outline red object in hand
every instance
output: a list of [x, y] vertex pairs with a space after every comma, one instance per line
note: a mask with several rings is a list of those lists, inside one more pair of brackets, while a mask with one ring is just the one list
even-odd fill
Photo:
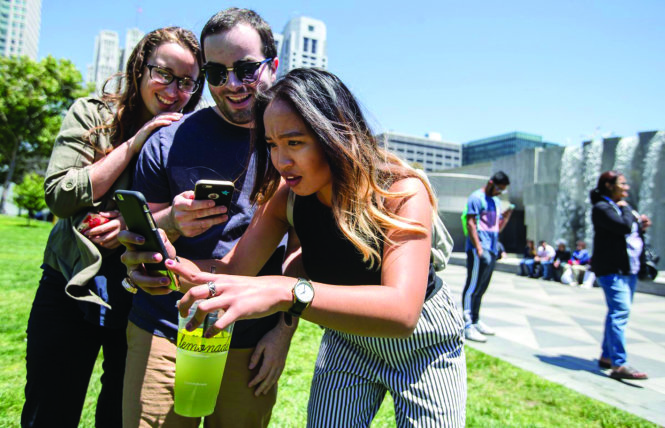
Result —
[[81, 234], [88, 230], [106, 223], [110, 220], [108, 218], [96, 213], [88, 213], [78, 226], [77, 229]]

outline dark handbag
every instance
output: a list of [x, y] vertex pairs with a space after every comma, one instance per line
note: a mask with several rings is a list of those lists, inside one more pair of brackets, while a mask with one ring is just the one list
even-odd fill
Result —
[[638, 274], [639, 279], [644, 280], [649, 280], [653, 281], [657, 277], [658, 273], [657, 265], [660, 259], [660, 257], [651, 246], [645, 244], [643, 252], [641, 256], [641, 261], [640, 270]]

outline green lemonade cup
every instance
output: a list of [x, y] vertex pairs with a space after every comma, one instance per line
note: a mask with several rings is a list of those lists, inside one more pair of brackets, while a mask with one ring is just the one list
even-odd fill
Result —
[[217, 320], [217, 313], [210, 313], [205, 322], [194, 331], [188, 331], [184, 328], [193, 315], [200, 301], [196, 301], [192, 306], [187, 317], [179, 317], [179, 327], [177, 339], [176, 369], [175, 378], [175, 405], [174, 409], [177, 414], [188, 417], [202, 417], [212, 414], [215, 408], [230, 344], [234, 324], [210, 338], [203, 337], [203, 333]]

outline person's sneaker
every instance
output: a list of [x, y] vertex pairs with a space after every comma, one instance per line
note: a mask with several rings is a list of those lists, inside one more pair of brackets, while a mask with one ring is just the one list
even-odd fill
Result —
[[480, 320], [478, 320], [477, 323], [473, 324], [477, 331], [486, 336], [492, 336], [496, 334], [494, 329], [493, 329], [484, 323]]
[[485, 342], [488, 340], [487, 339], [483, 334], [478, 331], [474, 325], [471, 325], [465, 328], [465, 338], [472, 341], [479, 342]]

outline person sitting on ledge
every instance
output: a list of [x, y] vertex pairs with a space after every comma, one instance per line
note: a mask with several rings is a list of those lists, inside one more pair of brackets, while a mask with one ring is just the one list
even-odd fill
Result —
[[576, 244], [576, 250], [572, 253], [571, 257], [568, 262], [568, 266], [569, 265], [573, 272], [573, 278], [577, 280], [577, 283], [581, 285], [583, 282], [584, 275], [587, 270], [589, 265], [591, 261], [590, 255], [586, 247], [585, 241], [579, 240]]
[[520, 276], [532, 276], [534, 269], [535, 245], [534, 240], [527, 240], [524, 250], [523, 258], [520, 262]]
[[542, 272], [530, 272], [530, 277], [535, 278], [542, 276], [544, 280], [549, 280], [551, 276], [552, 263], [556, 253], [552, 246], [549, 245], [545, 240], [541, 240], [538, 247], [536, 251], [536, 255], [534, 258], [534, 262], [539, 263], [542, 269]]
[[552, 263], [553, 270], [551, 279], [556, 281], [560, 281], [564, 268], [571, 257], [571, 252], [567, 249], [565, 241], [562, 239], [560, 239], [556, 241], [557, 243], [557, 248], [554, 259]]

